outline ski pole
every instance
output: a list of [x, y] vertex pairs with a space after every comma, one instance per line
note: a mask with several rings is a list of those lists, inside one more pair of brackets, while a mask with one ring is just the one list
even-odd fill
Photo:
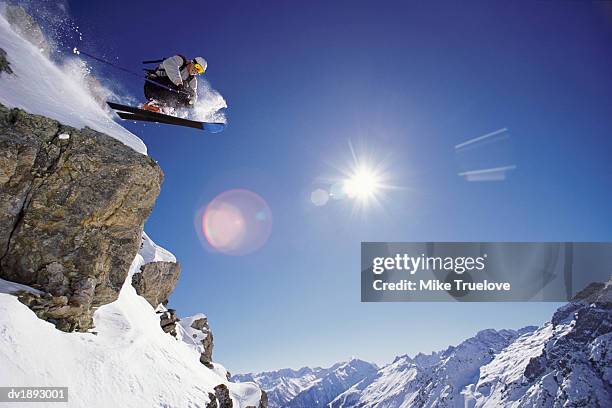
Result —
[[135, 72], [112, 63], [103, 59], [90, 54], [84, 51], [78, 50], [74, 47], [73, 53], [86, 56], [92, 59], [110, 66], [122, 71], [130, 74], [146, 81], [157, 85], [163, 88], [176, 93], [183, 94], [190, 96], [189, 93], [171, 88], [163, 84], [145, 77], [144, 78], [139, 74]]

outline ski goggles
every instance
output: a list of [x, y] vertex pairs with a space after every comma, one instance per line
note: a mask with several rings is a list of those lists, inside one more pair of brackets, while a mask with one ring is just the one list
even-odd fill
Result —
[[194, 63], [194, 67], [197, 73], [200, 74], [204, 73], [205, 71], [205, 69], [198, 63]]

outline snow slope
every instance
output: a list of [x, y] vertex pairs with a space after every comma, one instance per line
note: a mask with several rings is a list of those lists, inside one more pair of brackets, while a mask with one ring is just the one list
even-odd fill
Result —
[[365, 407], [395, 408], [402, 407], [464, 407], [464, 401], [461, 391], [477, 377], [481, 366], [491, 361], [495, 355], [510, 344], [518, 337], [535, 329], [533, 326], [519, 331], [486, 329], [456, 346], [451, 346], [445, 350], [427, 355], [420, 354], [412, 358], [405, 356], [397, 357], [394, 362], [382, 368], [374, 375], [365, 379], [334, 399], [330, 406], [334, 408]]
[[466, 407], [544, 407], [612, 407], [612, 279], [604, 284], [594, 284], [579, 294], [577, 299], [563, 306], [556, 311], [550, 322], [532, 334], [520, 338], [481, 369], [479, 377], [475, 383], [465, 389]]
[[[552, 407], [612, 407], [612, 279], [605, 283], [593, 283], [583, 290], [569, 303], [557, 309], [550, 321], [539, 328], [529, 326], [518, 331], [486, 329], [456, 346], [426, 355], [420, 353], [414, 357], [400, 356], [373, 374], [366, 377], [335, 397], [328, 407], [335, 408], [391, 408], [434, 407], [443, 408]], [[312, 374], [312, 369], [304, 368], [297, 372], [287, 370], [251, 375], [237, 376], [257, 383], [272, 393], [286, 397], [277, 407], [308, 406], [291, 404], [299, 399], [290, 394], [288, 386], [296, 377], [301, 381], [298, 396], [318, 387], [322, 380]]]
[[13, 30], [1, 12], [4, 5], [0, 3], [0, 48], [4, 49], [14, 75], [0, 74], [0, 102], [6, 106], [20, 108], [30, 113], [43, 115], [57, 120], [63, 124], [77, 128], [88, 127], [113, 137], [142, 154], [146, 154], [147, 150], [143, 141], [112, 120], [111, 112], [104, 109], [88, 91], [86, 65], [76, 57], [72, 57], [65, 61], [63, 66], [58, 66], [47, 58], [41, 50], [19, 35]]
[[[492, 388], [495, 389], [510, 383], [522, 381], [524, 372], [527, 365], [531, 358], [536, 357], [541, 353], [545, 343], [549, 340], [552, 335], [552, 325], [549, 323], [531, 334], [520, 338], [496, 356], [494, 360], [481, 368], [479, 378], [477, 384], [470, 384], [463, 392], [466, 402], [466, 407], [473, 407], [478, 401], [480, 405], [484, 393], [488, 395]], [[504, 401], [499, 393], [493, 393], [487, 402], [491, 406], [502, 406]]]
[[[56, 330], [52, 324], [39, 319], [28, 308], [7, 292], [23, 289], [23, 285], [17, 285], [2, 281], [0, 287], [4, 293], [0, 293], [0, 381], [3, 386], [69, 386], [69, 407], [205, 407], [209, 400], [208, 393], [218, 384], [227, 384], [235, 407], [257, 406], [262, 393], [254, 383], [235, 384], [227, 381], [224, 367], [216, 364], [212, 370], [200, 364], [198, 350], [163, 332], [159, 323], [159, 318], [145, 299], [137, 295], [131, 284], [131, 276], [144, 262], [143, 255], [137, 254], [117, 300], [98, 309], [94, 315], [95, 333], [67, 333]], [[158, 247], [157, 251], [144, 253], [155, 258], [168, 256], [166, 251]], [[63, 405], [54, 403], [49, 405], [55, 407]], [[16, 407], [21, 404], [10, 404]]]

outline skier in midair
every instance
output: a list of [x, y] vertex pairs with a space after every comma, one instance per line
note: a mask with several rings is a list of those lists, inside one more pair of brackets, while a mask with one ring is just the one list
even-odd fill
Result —
[[161, 62], [158, 67], [154, 69], [146, 70], [147, 74], [144, 89], [145, 96], [148, 100], [141, 108], [158, 113], [164, 107], [175, 109], [180, 108], [190, 107], [195, 104], [197, 97], [197, 76], [203, 74], [207, 68], [207, 61], [202, 57], [196, 57], [190, 60], [181, 55], [174, 55], [174, 56], [153, 62]]

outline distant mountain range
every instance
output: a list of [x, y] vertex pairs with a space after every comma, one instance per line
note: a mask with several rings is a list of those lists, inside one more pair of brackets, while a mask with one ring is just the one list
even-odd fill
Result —
[[241, 374], [232, 376], [232, 381], [239, 382], [254, 382], [261, 385], [268, 395], [268, 403], [270, 408], [279, 407], [305, 408], [316, 407], [325, 407], [337, 396], [355, 384], [367, 377], [375, 374], [378, 369], [377, 365], [357, 359], [352, 359], [346, 362], [336, 364], [328, 368], [313, 368], [305, 367], [298, 370], [286, 369], [270, 372], [265, 372], [254, 374]]
[[399, 356], [391, 363], [379, 369], [374, 364], [355, 359], [326, 368], [285, 369], [277, 371], [252, 374], [236, 375], [231, 379], [238, 382], [254, 381], [269, 394], [269, 408], [316, 407], [346, 408], [455, 407], [612, 407], [612, 280], [605, 283], [594, 283], [581, 292], [569, 303], [557, 310], [550, 321], [540, 328], [532, 326], [517, 330], [484, 330], [455, 346], [427, 355]]

